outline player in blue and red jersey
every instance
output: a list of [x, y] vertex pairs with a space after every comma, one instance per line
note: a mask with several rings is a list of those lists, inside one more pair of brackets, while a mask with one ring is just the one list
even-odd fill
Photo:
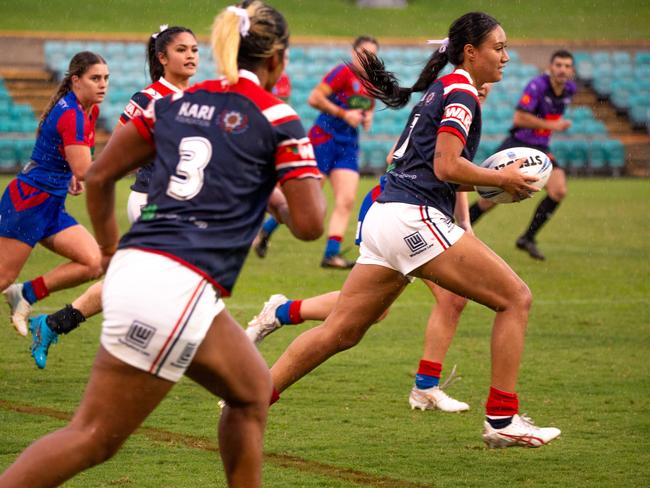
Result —
[[[473, 12], [460, 17], [450, 27], [448, 41], [433, 53], [413, 87], [400, 87], [378, 58], [370, 53], [363, 56], [363, 70], [358, 73], [364, 81], [370, 94], [390, 107], [404, 107], [413, 92], [423, 91], [424, 95], [412, 111], [406, 127], [398, 140], [384, 190], [364, 218], [359, 258], [346, 280], [334, 309], [322, 325], [311, 329], [296, 338], [271, 369], [276, 395], [334, 355], [357, 344], [368, 329], [402, 292], [411, 277], [427, 279], [458, 295], [470, 298], [496, 311], [492, 337], [492, 381], [487, 403], [483, 439], [491, 447], [514, 445], [536, 447], [547, 443], [561, 433], [556, 428], [539, 428], [518, 414], [516, 384], [531, 298], [530, 290], [508, 265], [472, 234], [465, 232], [452, 221], [457, 190], [471, 189], [475, 185], [499, 186], [519, 200], [535, 189], [529, 182], [537, 180], [518, 171], [523, 159], [498, 173], [471, 163], [479, 143], [481, 120], [477, 89], [485, 83], [500, 81], [507, 60], [505, 32], [495, 19], [486, 14]], [[452, 73], [437, 79], [438, 74], [449, 61], [456, 67]]]
[[[178, 93], [189, 86], [190, 79], [196, 72], [199, 60], [198, 43], [192, 31], [184, 27], [176, 26], [171, 27], [161, 26], [161, 31], [151, 35], [147, 47], [147, 61], [152, 82], [149, 86], [134, 94], [121, 115], [114, 132], [118, 131], [133, 118], [141, 115], [152, 100], [158, 100], [165, 96]], [[102, 282], [96, 282], [70, 304], [49, 315], [38, 315], [29, 320], [33, 338], [32, 342], [31, 353], [37, 366], [42, 369], [46, 366], [48, 351], [51, 344], [57, 342], [59, 334], [66, 334], [77, 328], [85, 320], [101, 312], [101, 300]], [[128, 199], [127, 210], [128, 220], [132, 223], [139, 217], [141, 210], [146, 204], [153, 161], [139, 168]]]
[[[114, 134], [88, 175], [88, 210], [103, 254], [112, 258], [103, 289], [104, 318], [101, 343], [82, 402], [68, 426], [33, 443], [0, 478], [0, 486], [53, 486], [112, 456], [184, 374], [227, 402], [220, 419], [220, 452], [229, 486], [261, 486], [263, 436], [272, 387], [267, 365], [224, 306], [221, 296], [230, 295], [275, 186], [279, 182], [288, 203], [273, 210], [299, 239], [313, 240], [322, 234], [325, 204], [312, 147], [295, 111], [269, 92], [282, 72], [284, 51], [288, 44], [288, 27], [281, 13], [257, 0], [225, 9], [215, 20], [211, 37], [216, 60], [224, 78], [197, 84], [182, 93], [153, 101], [145, 113]], [[147, 207], [118, 245], [118, 229], [113, 206], [116, 180], [139, 166], [156, 152]]]
[[[12, 324], [21, 335], [27, 335], [27, 320], [31, 310], [31, 305], [55, 291], [76, 286], [102, 274], [101, 254], [92, 235], [65, 211], [66, 194], [79, 195], [82, 191], [85, 174], [91, 163], [95, 137], [95, 126], [99, 113], [98, 105], [104, 100], [108, 85], [108, 66], [101, 56], [85, 51], [77, 54], [71, 59], [68, 71], [42, 115], [31, 159], [5, 190], [0, 203], [0, 286], [10, 307]], [[70, 260], [43, 275], [20, 284], [14, 282], [37, 243]]]
[[[309, 96], [308, 103], [321, 112], [308, 134], [314, 146], [320, 171], [329, 178], [334, 194], [334, 205], [328, 228], [328, 238], [321, 266], [328, 268], [349, 269], [354, 263], [341, 257], [341, 244], [354, 204], [359, 178], [358, 170], [359, 148], [359, 126], [368, 131], [372, 125], [374, 102], [356, 76], [347, 64], [341, 63], [332, 69], [314, 89]], [[378, 43], [374, 38], [367, 36], [360, 36], [353, 42], [351, 64], [360, 68], [358, 60], [358, 53], [364, 51], [377, 53]], [[256, 240], [255, 251], [261, 258], [265, 256], [270, 236], [278, 225], [271, 219], [267, 219]]]
[[[532, 79], [525, 88], [516, 108], [510, 135], [501, 145], [498, 150], [522, 146], [537, 149], [547, 154], [554, 166], [546, 186], [547, 197], [539, 203], [528, 228], [516, 241], [516, 247], [525, 251], [534, 259], [545, 260], [544, 256], [537, 246], [535, 238], [540, 229], [553, 214], [567, 193], [566, 175], [550, 151], [549, 146], [552, 133], [565, 131], [571, 127], [571, 121], [563, 117], [566, 109], [577, 90], [576, 85], [572, 80], [574, 73], [574, 62], [572, 54], [564, 49], [552, 53], [548, 72]], [[497, 204], [485, 199], [480, 199], [469, 209], [473, 223], [484, 213], [493, 208]]]

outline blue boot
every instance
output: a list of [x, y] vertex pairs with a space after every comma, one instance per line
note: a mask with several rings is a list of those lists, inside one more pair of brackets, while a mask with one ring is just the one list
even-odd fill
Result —
[[39, 315], [29, 319], [29, 328], [32, 334], [31, 354], [38, 368], [43, 370], [46, 366], [47, 356], [50, 345], [58, 342], [58, 335], [50, 329], [46, 322], [47, 315]]

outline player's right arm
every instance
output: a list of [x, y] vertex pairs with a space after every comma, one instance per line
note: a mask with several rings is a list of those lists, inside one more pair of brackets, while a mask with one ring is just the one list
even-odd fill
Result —
[[330, 101], [329, 97], [336, 91], [343, 88], [344, 80], [342, 66], [344, 65], [339, 65], [327, 74], [319, 84], [313, 89], [308, 98], [309, 105], [321, 112], [340, 118], [351, 126], [356, 128], [363, 120], [364, 116], [362, 110], [358, 109], [347, 110]]
[[570, 128], [572, 124], [570, 120], [562, 118], [551, 120], [542, 119], [531, 113], [517, 109], [514, 114], [513, 119], [513, 125], [517, 128], [523, 128], [541, 130], [560, 131], [564, 131]]
[[537, 116], [538, 108], [543, 95], [534, 78], [525, 88], [521, 97], [516, 107], [513, 119], [513, 124], [515, 128], [539, 130], [562, 131], [566, 130], [572, 125], [569, 120], [562, 118], [551, 120], [544, 119]]

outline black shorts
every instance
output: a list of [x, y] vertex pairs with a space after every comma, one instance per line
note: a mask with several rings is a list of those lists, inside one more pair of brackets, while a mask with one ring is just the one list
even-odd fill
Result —
[[550, 150], [548, 146], [541, 146], [528, 144], [521, 141], [512, 136], [505, 139], [499, 147], [498, 146], [497, 152], [502, 150], [511, 148], [516, 147], [527, 147], [535, 149], [540, 151], [546, 154], [549, 158], [554, 168], [561, 168], [557, 161], [555, 157]]

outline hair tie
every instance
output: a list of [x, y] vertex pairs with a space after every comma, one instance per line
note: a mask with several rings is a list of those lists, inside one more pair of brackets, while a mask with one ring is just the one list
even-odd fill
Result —
[[159, 32], [154, 33], [151, 37], [155, 39], [163, 32], [169, 28], [168, 24], [163, 24], [159, 26]]
[[246, 9], [244, 8], [232, 6], [227, 7], [227, 11], [231, 12], [239, 17], [239, 32], [242, 37], [247, 37], [249, 33], [250, 25], [250, 18]]
[[449, 38], [447, 37], [443, 39], [427, 40], [426, 44], [439, 45], [438, 52], [443, 54], [446, 50], [449, 44]]

